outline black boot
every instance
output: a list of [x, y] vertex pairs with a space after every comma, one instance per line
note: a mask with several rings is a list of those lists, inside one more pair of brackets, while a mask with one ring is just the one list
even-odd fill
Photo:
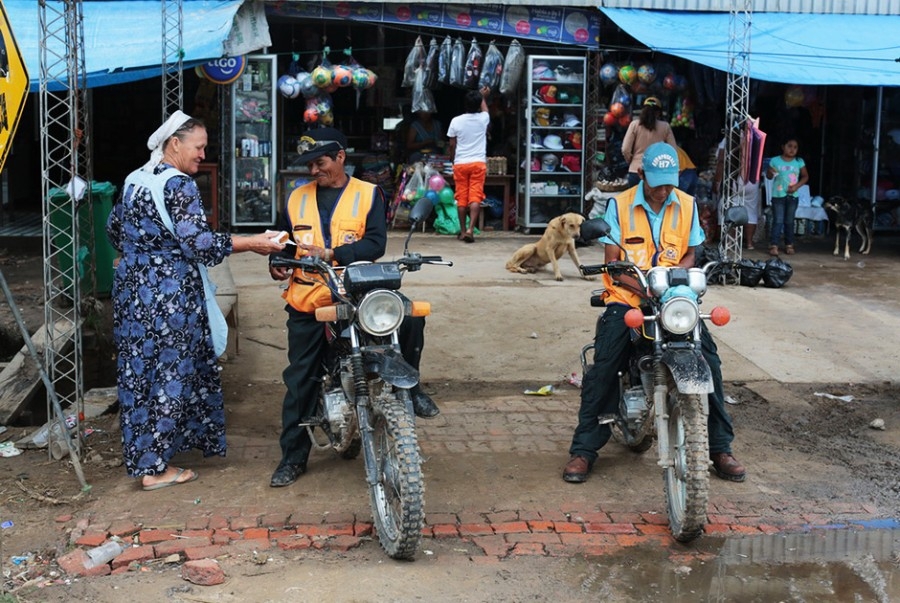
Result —
[[435, 418], [440, 412], [440, 410], [430, 396], [428, 396], [417, 387], [410, 391], [412, 399], [415, 415], [420, 418]]

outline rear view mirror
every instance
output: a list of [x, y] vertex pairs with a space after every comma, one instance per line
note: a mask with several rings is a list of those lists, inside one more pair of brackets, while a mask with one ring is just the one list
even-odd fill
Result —
[[581, 228], [581, 238], [586, 241], [592, 241], [608, 235], [610, 231], [610, 225], [602, 218], [593, 218], [582, 223]]

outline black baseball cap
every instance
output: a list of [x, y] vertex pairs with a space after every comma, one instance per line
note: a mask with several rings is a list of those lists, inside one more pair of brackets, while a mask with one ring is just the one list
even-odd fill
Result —
[[300, 155], [297, 161], [301, 163], [307, 163], [327, 154], [347, 148], [347, 140], [344, 134], [335, 128], [329, 127], [322, 127], [307, 131], [300, 139], [298, 143], [297, 151]]

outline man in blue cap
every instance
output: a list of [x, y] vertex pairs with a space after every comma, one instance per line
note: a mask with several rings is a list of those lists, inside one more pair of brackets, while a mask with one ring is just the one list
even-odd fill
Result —
[[[608, 238], [628, 249], [628, 259], [645, 271], [654, 266], [679, 266], [691, 269], [695, 264], [695, 250], [705, 239], [693, 197], [677, 189], [679, 170], [677, 150], [668, 144], [660, 142], [648, 147], [638, 168], [639, 183], [609, 202], [604, 218], [611, 228]], [[617, 413], [617, 373], [628, 350], [630, 335], [623, 318], [627, 311], [640, 306], [640, 296], [603, 274], [606, 311], [599, 317], [596, 329], [593, 366], [584, 376], [578, 422], [569, 451], [571, 456], [563, 472], [563, 480], [578, 484], [586, 480], [599, 451], [611, 437], [609, 424], [599, 424], [600, 415]], [[739, 482], [745, 480], [745, 469], [732, 455], [731, 446], [734, 436], [731, 419], [725, 409], [721, 371], [721, 361], [705, 323], [701, 322], [701, 351], [712, 372], [714, 390], [709, 396], [708, 430], [710, 455], [715, 473], [723, 479]], [[622, 249], [612, 244], [606, 244], [605, 263], [625, 259]]]

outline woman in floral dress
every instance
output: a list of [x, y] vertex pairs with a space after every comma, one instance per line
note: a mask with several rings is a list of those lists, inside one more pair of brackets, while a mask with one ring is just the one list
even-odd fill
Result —
[[[118, 350], [117, 383], [125, 467], [129, 476], [141, 476], [144, 491], [194, 481], [198, 473], [170, 465], [174, 454], [196, 448], [206, 456], [226, 454], [223, 394], [200, 267], [217, 265], [233, 252], [252, 251], [265, 256], [284, 247], [271, 239], [271, 233], [239, 237], [212, 231], [206, 221], [202, 200], [192, 176], [206, 156], [207, 133], [204, 124], [177, 110], [149, 139], [147, 145], [152, 152], [150, 162], [128, 177], [119, 200], [108, 219], [107, 235], [120, 254], [113, 285], [113, 335]], [[158, 196], [168, 216], [162, 217]]]

